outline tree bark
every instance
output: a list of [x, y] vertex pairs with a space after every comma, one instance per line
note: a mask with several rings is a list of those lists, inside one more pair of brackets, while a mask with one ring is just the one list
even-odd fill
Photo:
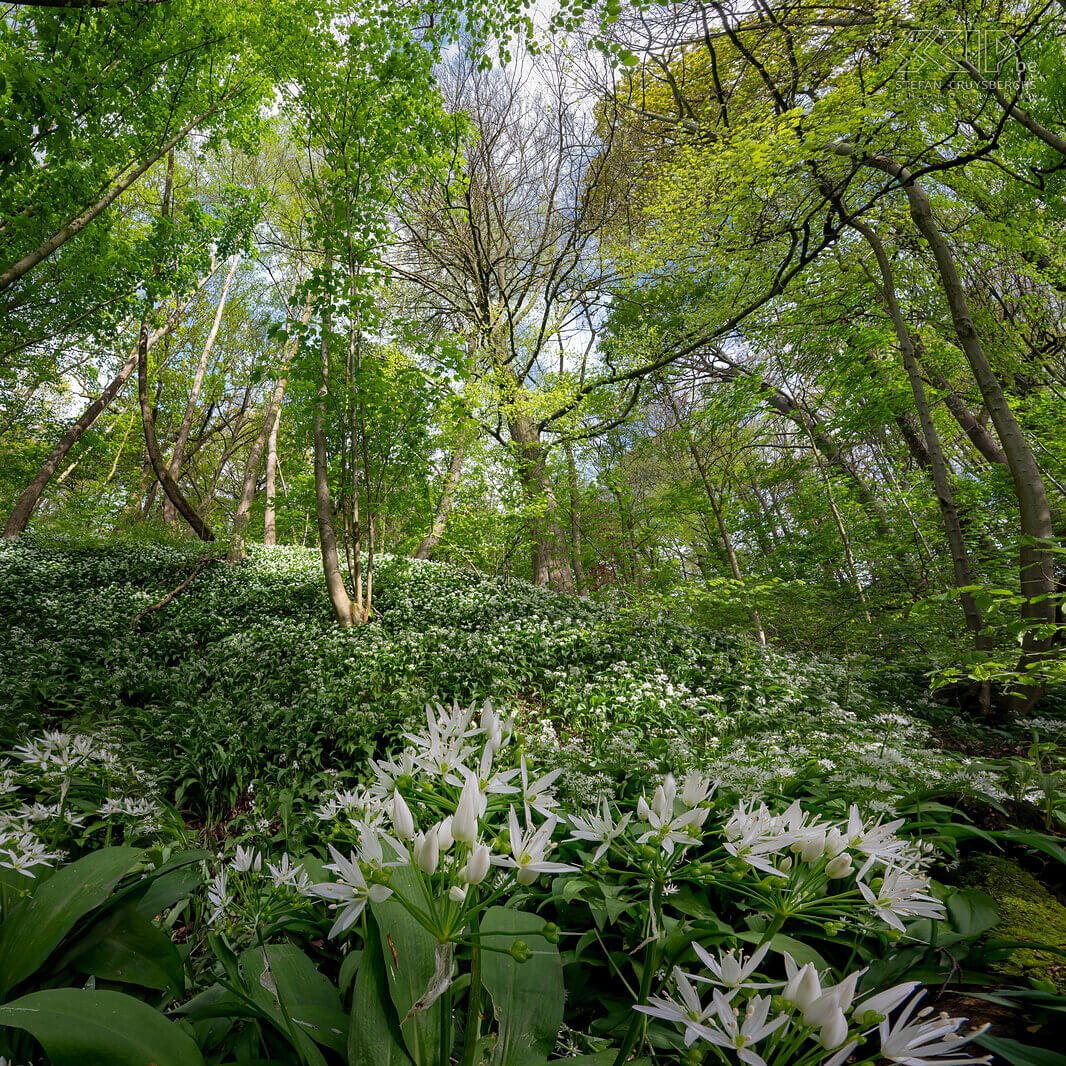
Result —
[[580, 511], [578, 501], [577, 481], [572, 442], [567, 440], [564, 447], [567, 463], [568, 484], [570, 500], [569, 515], [570, 549], [575, 586], [580, 599], [589, 600], [589, 593], [582, 555], [580, 524]]
[[[177, 483], [180, 479], [185, 450], [189, 437], [201, 387], [219, 329], [230, 286], [241, 258], [241, 253], [237, 253], [226, 276], [213, 321], [194, 375], [186, 408], [168, 467], [170, 477]], [[176, 511], [168, 497], [164, 502], [164, 519], [172, 525], [176, 523]]]
[[[233, 523], [233, 541], [230, 554], [230, 562], [242, 561], [246, 555], [245, 540], [263, 452], [272, 437], [276, 443], [276, 424], [287, 384], [288, 368], [299, 339], [295, 337], [285, 345], [280, 371], [273, 393], [265, 414], [262, 429], [250, 448], [241, 492]], [[310, 304], [305, 310], [302, 322], [305, 326], [310, 319], [311, 309]], [[273, 489], [272, 484], [267, 487], [268, 498]], [[272, 482], [273, 472], [268, 471], [268, 477]]]
[[424, 560], [432, 558], [433, 553], [442, 538], [460, 480], [465, 453], [465, 442], [461, 439], [452, 454], [442, 493], [439, 499], [431, 528], [413, 553], [413, 558]]
[[941, 398], [950, 413], [981, 455], [992, 465], [1007, 465], [1006, 456], [993, 435], [981, 424], [954, 387], [925, 360], [920, 340], [915, 339], [914, 344], [914, 354], [924, 368], [929, 382], [943, 394]]
[[149, 459], [158, 481], [165, 493], [201, 541], [214, 541], [213, 533], [187, 501], [170, 475], [163, 461], [153, 423], [152, 410], [149, 401], [147, 363], [148, 341], [147, 317], [141, 326], [141, 336], [138, 345], [138, 394], [141, 410], [145, 444]]
[[276, 542], [275, 485], [275, 476], [278, 468], [277, 455], [277, 444], [281, 413], [280, 409], [275, 416], [268, 440], [264, 489], [265, 495], [264, 518], [264, 545], [273, 546]]
[[[674, 399], [664, 387], [664, 397], [678, 428], [684, 436], [686, 444], [700, 477], [710, 506], [715, 518], [722, 544], [733, 579], [741, 585], [744, 581], [733, 542], [724, 518], [721, 507], [713, 490], [711, 479], [703, 458], [688, 427], [682, 420]], [[766, 633], [758, 610], [752, 606], [749, 613], [757, 641], [764, 647], [767, 643]]]
[[892, 322], [910, 385], [930, 462], [930, 469], [952, 560], [954, 574], [965, 621], [977, 648], [984, 647], [982, 615], [971, 593], [963, 590], [973, 584], [972, 569], [956, 505], [948, 467], [921, 378], [913, 336], [899, 306], [895, 290], [893, 271], [883, 244], [874, 230], [862, 221], [848, 217], [849, 224], [864, 237], [876, 257], [881, 275], [881, 295]]
[[[124, 365], [98, 398], [65, 433], [43, 464], [37, 474], [18, 499], [5, 525], [2, 535], [5, 540], [17, 537], [23, 533], [44, 491], [55, 471], [81, 436], [111, 404], [139, 364], [139, 341]], [[175, 308], [164, 324], [151, 333], [147, 341], [149, 350], [173, 330], [192, 297]], [[197, 294], [213, 274], [213, 269], [197, 286]]]
[[[1019, 547], [1020, 588], [1024, 599], [1023, 616], [1036, 626], [1055, 623], [1055, 594], [1054, 555], [1049, 548], [1055, 538], [1047, 491], [1038, 465], [987, 358], [970, 311], [968, 299], [951, 250], [935, 220], [929, 198], [907, 169], [886, 156], [867, 157], [866, 162], [898, 179], [909, 203], [912, 220], [930, 247], [934, 257], [959, 344], [971, 368], [1000, 441], [1010, 471], [1019, 508], [1021, 543]], [[1023, 638], [1023, 655], [1017, 670], [1023, 672], [1047, 655], [1047, 641], [1030, 627]], [[1011, 699], [1010, 710], [1018, 714], [1031, 706], [1043, 691], [1039, 686], [1024, 685]]]
[[574, 593], [574, 579], [567, 557], [558, 515], [559, 511], [557, 500], [547, 477], [545, 449], [539, 438], [539, 430], [529, 415], [520, 412], [507, 421], [520, 484], [533, 513], [531, 522], [533, 579], [535, 585], [548, 585], [556, 590]]
[[[324, 573], [328, 593], [337, 623], [343, 628], [350, 628], [353, 623], [351, 603], [340, 568], [335, 532], [333, 527], [324, 423], [329, 392], [329, 337], [333, 319], [327, 308], [323, 316], [321, 346], [321, 382], [316, 399], [313, 422], [314, 464], [315, 508]], [[325, 267], [328, 274], [332, 267], [332, 259], [327, 256]]]

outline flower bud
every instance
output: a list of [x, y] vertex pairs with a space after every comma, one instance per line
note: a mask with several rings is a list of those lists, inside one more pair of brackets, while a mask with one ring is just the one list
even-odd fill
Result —
[[393, 824], [397, 837], [403, 840], [409, 840], [415, 835], [415, 824], [413, 816], [406, 802], [397, 789], [394, 791], [391, 815]]
[[838, 856], [845, 848], [845, 842], [840, 832], [836, 827], [831, 827], [825, 835], [824, 853], [827, 857], [832, 858]]
[[424, 873], [432, 875], [438, 867], [440, 855], [440, 848], [437, 834], [432, 828], [427, 834], [419, 833], [416, 837], [412, 849], [412, 855], [416, 864]]
[[490, 864], [490, 851], [487, 845], [478, 842], [473, 847], [467, 862], [459, 872], [459, 879], [468, 885], [480, 883], [487, 875]]
[[451, 819], [451, 834], [454, 839], [463, 843], [472, 844], [478, 836], [478, 811], [480, 790], [476, 778], [471, 775], [466, 778], [455, 812]]
[[826, 873], [829, 878], [841, 878], [846, 876], [851, 873], [853, 868], [851, 858], [848, 854], [842, 853], [837, 855], [828, 862], [826, 866]]
[[816, 969], [811, 963], [807, 963], [788, 982], [782, 994], [782, 999], [805, 1011], [821, 996], [821, 988]]
[[848, 1027], [846, 1019], [842, 1011], [838, 1007], [819, 1029], [818, 1040], [825, 1049], [832, 1050], [840, 1046], [846, 1040], [848, 1033]]
[[467, 887], [453, 886], [449, 889], [448, 896], [451, 901], [457, 903], [462, 903], [465, 901], [467, 894]]
[[447, 852], [451, 847], [454, 842], [454, 838], [452, 834], [452, 817], [448, 816], [436, 826], [436, 835], [440, 852]]

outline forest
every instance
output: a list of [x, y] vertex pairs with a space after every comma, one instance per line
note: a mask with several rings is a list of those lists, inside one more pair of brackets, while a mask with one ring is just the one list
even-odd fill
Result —
[[0, 13], [0, 1066], [1066, 1066], [1066, 14], [1051, 0], [9, 0]]

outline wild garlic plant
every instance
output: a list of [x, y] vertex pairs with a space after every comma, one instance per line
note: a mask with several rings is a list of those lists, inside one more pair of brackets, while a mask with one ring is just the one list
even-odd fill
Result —
[[232, 943], [262, 943], [265, 939], [282, 931], [284, 927], [313, 913], [311, 877], [305, 869], [306, 862], [294, 863], [286, 852], [270, 862], [257, 848], [238, 845], [230, 857], [220, 856], [213, 870], [205, 862], [206, 904], [204, 919], [217, 932], [224, 933]]
[[907, 982], [867, 995], [856, 994], [864, 969], [851, 972], [840, 981], [823, 983], [812, 962], [800, 967], [788, 953], [783, 953], [787, 981], [766, 981], [757, 972], [771, 946], [764, 944], [748, 958], [730, 952], [713, 957], [696, 943], [692, 946], [705, 968], [700, 973], [687, 973], [675, 966], [671, 979], [676, 994], [656, 996], [636, 1010], [678, 1026], [693, 1063], [708, 1057], [713, 1061], [751, 1066], [869, 1066], [886, 1061], [904, 1066], [964, 1066], [991, 1062], [991, 1055], [972, 1056], [962, 1049], [988, 1026], [961, 1033], [966, 1018], [953, 1018], [920, 1005], [925, 995], [916, 982]]
[[[329, 844], [331, 880], [313, 885], [312, 891], [328, 903], [335, 916], [329, 935], [339, 937], [354, 927], [368, 904], [396, 901], [436, 940], [435, 970], [425, 993], [410, 1011], [424, 1011], [446, 993], [453, 981], [457, 948], [468, 949], [471, 975], [467, 1019], [479, 1019], [482, 951], [505, 949], [481, 943], [478, 918], [496, 903], [543, 876], [575, 872], [579, 868], [550, 858], [566, 823], [550, 787], [558, 772], [532, 773], [522, 755], [515, 756], [511, 726], [487, 701], [483, 707], [428, 707], [424, 732], [403, 734], [409, 745], [397, 759], [372, 762], [374, 781], [364, 790], [339, 792], [324, 802], [318, 816], [332, 826], [334, 842]], [[472, 1062], [479, 1036], [476, 1022], [466, 1033], [462, 1061]], [[530, 956], [528, 942], [515, 937], [506, 950], [519, 962]], [[558, 933], [546, 924], [543, 934], [552, 943]], [[400, 867], [411, 873], [398, 877]]]
[[151, 796], [156, 782], [128, 758], [114, 738], [51, 731], [31, 738], [13, 748], [7, 757], [0, 759], [0, 868], [21, 876], [20, 887], [24, 890], [42, 871], [63, 861], [73, 852], [95, 844], [108, 844], [156, 835], [166, 826], [166, 812]]

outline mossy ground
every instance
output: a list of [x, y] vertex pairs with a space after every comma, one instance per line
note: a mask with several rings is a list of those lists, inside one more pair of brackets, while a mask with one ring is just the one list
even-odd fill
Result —
[[1005, 975], [1053, 985], [1061, 993], [1066, 993], [1066, 907], [1031, 874], [1009, 859], [991, 856], [978, 856], [968, 863], [964, 878], [968, 883], [988, 893], [994, 901], [999, 912], [999, 921], [989, 934], [997, 940], [1038, 945], [1042, 947], [1018, 947], [997, 968]]

